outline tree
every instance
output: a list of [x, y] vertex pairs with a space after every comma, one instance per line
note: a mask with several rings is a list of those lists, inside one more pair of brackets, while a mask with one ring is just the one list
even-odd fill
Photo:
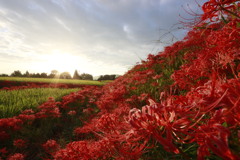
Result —
[[60, 73], [56, 70], [52, 70], [50, 75], [48, 76], [51, 78], [57, 78], [59, 74]]
[[8, 74], [1, 74], [0, 77], [8, 77]]
[[93, 76], [92, 75], [87, 73], [84, 73], [80, 75], [80, 79], [85, 80], [93, 80]]
[[47, 78], [47, 76], [48, 78], [47, 73], [44, 73], [44, 72], [40, 74], [40, 77], [43, 78]]
[[97, 79], [100, 80], [115, 80], [117, 76], [118, 75], [102, 75]]
[[27, 71], [22, 75], [25, 77], [30, 77], [30, 73]]
[[80, 79], [81, 78], [77, 70], [75, 70], [73, 77], [73, 79]]
[[35, 76], [37, 78], [41, 78], [41, 77], [40, 73], [36, 73]]
[[72, 78], [69, 72], [63, 72], [60, 74], [60, 78], [63, 79], [71, 79]]
[[14, 71], [11, 75], [11, 76], [16, 77], [22, 77], [22, 75], [21, 71], [17, 70], [18, 71]]
[[103, 75], [102, 75], [96, 80], [100, 81], [103, 80]]

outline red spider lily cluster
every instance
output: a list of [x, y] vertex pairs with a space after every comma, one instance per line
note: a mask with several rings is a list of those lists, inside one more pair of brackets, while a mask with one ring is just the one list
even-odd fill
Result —
[[[123, 76], [108, 84], [103, 87], [89, 86], [83, 87], [80, 91], [72, 93], [62, 98], [62, 102], [57, 102], [51, 99], [34, 110], [25, 110], [20, 115], [10, 118], [0, 119], [0, 159], [32, 159], [36, 158], [72, 160], [81, 159], [85, 160], [92, 159], [118, 159], [122, 160], [137, 159], [217, 159], [236, 160], [240, 159], [240, 62], [240, 11], [239, 0], [210, 0], [202, 6], [204, 12], [201, 19], [182, 41], [176, 42], [157, 55], [149, 55], [148, 59], [137, 65]], [[41, 128], [44, 132], [36, 131], [32, 137], [30, 132]]]
[[[43, 158], [51, 156], [54, 152], [60, 149], [60, 147], [54, 139], [55, 139], [61, 136], [59, 132], [63, 126], [64, 129], [63, 123], [66, 123], [67, 126], [70, 126], [74, 119], [74, 125], [79, 125], [81, 121], [80, 117], [85, 117], [86, 120], [89, 115], [81, 115], [84, 109], [91, 109], [90, 102], [88, 105], [84, 104], [88, 99], [87, 95], [95, 95], [90, 97], [93, 104], [94, 100], [98, 98], [101, 87], [93, 86], [84, 86], [80, 91], [72, 93], [61, 98], [64, 99], [60, 102], [56, 102], [51, 96], [48, 101], [37, 107], [35, 110], [29, 109], [23, 111], [18, 115], [11, 118], [4, 118], [0, 119], [0, 158], [7, 159], [21, 160], [22, 159], [32, 159], [33, 149], [31, 152], [31, 147], [39, 147], [43, 149], [38, 152], [44, 154], [37, 158]], [[30, 132], [36, 131], [37, 134], [41, 128], [46, 130], [41, 132], [40, 136], [44, 136], [45, 132], [53, 132], [51, 136], [44, 137], [46, 138], [38, 137]], [[39, 156], [37, 152], [34, 156]], [[81, 106], [74, 106], [78, 104]], [[64, 130], [60, 132], [65, 132]], [[37, 142], [32, 142], [33, 140]], [[94, 113], [95, 111], [91, 112]]]

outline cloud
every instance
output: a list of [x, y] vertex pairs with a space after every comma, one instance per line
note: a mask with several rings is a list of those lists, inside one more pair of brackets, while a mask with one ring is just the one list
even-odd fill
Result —
[[[127, 71], [128, 67], [134, 64], [144, 58], [151, 52], [157, 53], [167, 44], [158, 44], [159, 37], [165, 33], [171, 32], [171, 27], [180, 21], [179, 13], [184, 17], [190, 17], [186, 13], [181, 5], [185, 6], [190, 5], [193, 11], [200, 12], [199, 8], [195, 6], [195, 2], [191, 0], [180, 1], [176, 0], [90, 0], [24, 0], [20, 1], [12, 0], [0, 0], [0, 31], [2, 39], [0, 43], [0, 54], [17, 56], [26, 57], [32, 57], [36, 62], [38, 55], [47, 55], [52, 53], [52, 51], [58, 49], [65, 53], [80, 57], [83, 56], [87, 57], [92, 63], [104, 65], [108, 67], [103, 67], [106, 74], [114, 64], [117, 71], [123, 73], [123, 70]], [[172, 32], [176, 40], [180, 40], [186, 32], [186, 30], [177, 30]], [[171, 41], [171, 33], [167, 36], [163, 37], [167, 41]], [[99, 74], [97, 70], [93, 74]]]

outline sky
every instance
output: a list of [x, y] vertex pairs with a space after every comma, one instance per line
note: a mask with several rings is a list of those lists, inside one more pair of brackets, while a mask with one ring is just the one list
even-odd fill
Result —
[[0, 73], [11, 74], [14, 70], [19, 70], [24, 74], [27, 70], [31, 73], [40, 73], [45, 72], [49, 74], [53, 70], [57, 70], [60, 72], [68, 71], [72, 74], [76, 69], [81, 73], [88, 73], [94, 76], [109, 74], [117, 74], [121, 75], [125, 73], [130, 69], [138, 62], [145, 59], [149, 53], [156, 54], [164, 49], [164, 47], [174, 42], [182, 39], [186, 34], [188, 29], [183, 27], [179, 22], [193, 17], [185, 11], [191, 10], [197, 13], [202, 13], [201, 8], [197, 5], [196, 1], [201, 5], [205, 0], [192, 1], [194, 0], [0, 0], [0, 33], [1, 37], [0, 44]]

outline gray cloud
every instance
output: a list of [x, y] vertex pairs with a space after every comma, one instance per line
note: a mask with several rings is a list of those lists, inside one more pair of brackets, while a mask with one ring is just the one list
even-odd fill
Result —
[[[0, 43], [0, 50], [1, 54], [11, 55], [32, 56], [50, 54], [51, 50], [58, 49], [73, 55], [86, 56], [91, 62], [98, 63], [108, 64], [109, 66], [114, 64], [127, 69], [126, 66], [132, 65], [139, 61], [139, 57], [144, 59], [150, 51], [157, 52], [163, 48], [164, 44], [156, 44], [156, 40], [180, 20], [179, 14], [186, 18], [190, 17], [184, 10], [181, 5], [185, 6], [190, 5], [192, 10], [200, 13], [200, 9], [196, 6], [194, 1], [190, 0], [106, 0], [23, 0], [19, 1], [13, 0], [0, 0], [0, 33], [4, 33], [3, 39]], [[182, 39], [187, 30], [179, 30], [172, 32], [177, 39]], [[171, 41], [168, 36], [164, 41]]]

